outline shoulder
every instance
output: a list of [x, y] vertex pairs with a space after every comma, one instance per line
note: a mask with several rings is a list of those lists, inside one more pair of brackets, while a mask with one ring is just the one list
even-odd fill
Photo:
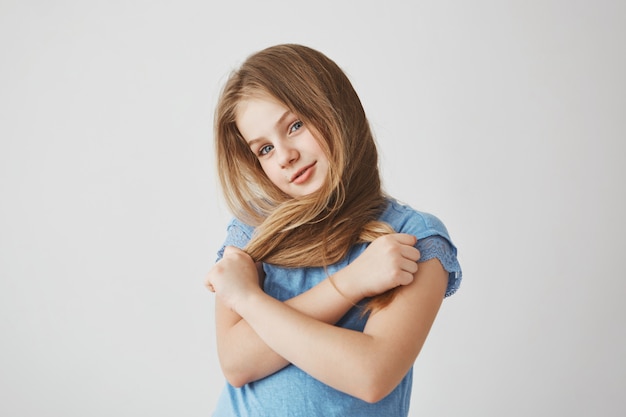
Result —
[[387, 207], [380, 219], [393, 227], [396, 232], [407, 233], [414, 235], [419, 239], [430, 236], [439, 235], [451, 241], [448, 231], [443, 222], [435, 215], [417, 210], [394, 199], [389, 198]]
[[234, 218], [227, 224], [227, 231], [229, 235], [232, 233], [239, 233], [245, 235], [249, 240], [254, 232], [255, 228], [247, 224], [236, 218]]
[[235, 218], [233, 218], [227, 226], [227, 235], [222, 245], [217, 254], [217, 260], [221, 259], [226, 246], [234, 246], [240, 249], [244, 248], [250, 240], [254, 231], [254, 227], [250, 226]]
[[457, 256], [457, 248], [452, 241], [446, 227], [442, 221], [434, 215], [416, 210], [395, 200], [389, 199], [389, 203], [380, 220], [386, 222], [392, 226], [396, 232], [412, 234], [418, 238], [416, 246], [421, 252], [420, 262], [425, 262], [436, 257], [449, 274], [448, 286], [446, 292], [446, 296], [452, 295], [459, 288], [462, 278], [462, 271]]

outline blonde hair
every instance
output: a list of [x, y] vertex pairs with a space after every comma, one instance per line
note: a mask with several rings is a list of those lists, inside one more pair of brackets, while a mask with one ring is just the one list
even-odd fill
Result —
[[[344, 257], [352, 246], [360, 242], [370, 242], [380, 235], [395, 232], [389, 225], [377, 220], [387, 205], [381, 188], [376, 145], [361, 102], [346, 75], [334, 62], [320, 52], [301, 45], [285, 44], [267, 48], [250, 56], [228, 79], [220, 96], [215, 115], [215, 132], [218, 173], [227, 204], [235, 216], [244, 222], [257, 228], [245, 251], [257, 262], [264, 262], [290, 268], [324, 266], [337, 262]], [[327, 181], [318, 191], [302, 197], [293, 198], [285, 194], [267, 178], [258, 160], [238, 130], [235, 121], [237, 106], [242, 100], [259, 95], [269, 95], [283, 104], [303, 121], [319, 143], [329, 162]], [[367, 306], [367, 310], [375, 310], [388, 304], [394, 295], [392, 290], [374, 298]]]

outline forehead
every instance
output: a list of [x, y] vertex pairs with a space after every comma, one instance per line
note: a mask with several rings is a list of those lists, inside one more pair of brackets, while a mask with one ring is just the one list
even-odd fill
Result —
[[256, 96], [247, 97], [239, 101], [235, 109], [235, 122], [238, 129], [244, 138], [248, 141], [270, 134], [284, 115], [290, 113], [289, 109], [283, 104], [273, 97], [266, 95], [254, 95]]

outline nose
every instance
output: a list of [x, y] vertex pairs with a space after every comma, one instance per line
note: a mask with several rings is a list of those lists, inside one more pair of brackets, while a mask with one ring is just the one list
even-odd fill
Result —
[[279, 156], [278, 160], [281, 167], [285, 168], [291, 165], [298, 160], [299, 156], [299, 152], [294, 147], [288, 146], [283, 146], [278, 149], [279, 151]]

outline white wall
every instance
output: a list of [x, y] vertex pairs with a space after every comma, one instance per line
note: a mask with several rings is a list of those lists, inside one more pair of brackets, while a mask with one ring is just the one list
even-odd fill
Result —
[[297, 42], [322, 50], [346, 69], [360, 94], [378, 138], [386, 188], [397, 197], [445, 221], [459, 248], [465, 279], [459, 294], [448, 299], [416, 365], [412, 415], [461, 416], [593, 415], [620, 416], [626, 414], [625, 307], [619, 300], [624, 293], [626, 81], [626, 5], [620, 1], [438, 1], [413, 3], [404, 1], [226, 2], [218, 5], [207, 1], [0, 1], [0, 414], [4, 416], [209, 416], [223, 381], [215, 356], [212, 315], [213, 296], [203, 288], [203, 278], [222, 239], [229, 214], [219, 200], [212, 150], [212, 114], [217, 94], [229, 70], [254, 51], [276, 43]]

